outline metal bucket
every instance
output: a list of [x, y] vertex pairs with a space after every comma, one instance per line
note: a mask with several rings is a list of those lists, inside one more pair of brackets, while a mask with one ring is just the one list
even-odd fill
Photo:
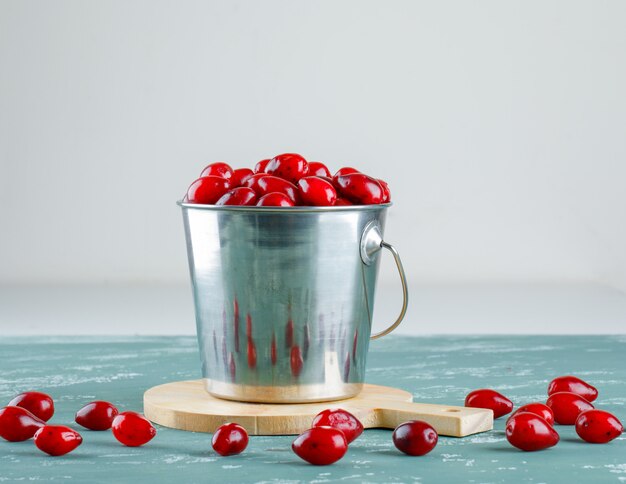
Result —
[[[399, 325], [406, 312], [408, 296], [405, 276], [398, 253], [382, 239], [386, 212], [390, 204], [382, 205], [327, 207], [293, 207], [287, 208], [198, 205], [178, 202], [183, 213], [203, 375], [207, 392], [217, 397], [241, 401], [281, 403], [327, 401], [348, 398], [359, 393], [363, 384], [369, 340], [383, 336]], [[380, 248], [388, 248], [393, 255], [402, 281], [403, 305], [398, 319], [384, 331], [370, 336]]]

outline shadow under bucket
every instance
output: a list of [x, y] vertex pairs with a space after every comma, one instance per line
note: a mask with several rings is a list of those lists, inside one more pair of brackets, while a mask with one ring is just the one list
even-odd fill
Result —
[[370, 336], [380, 248], [388, 248], [394, 256], [401, 277], [404, 300], [399, 318], [388, 328], [370, 338], [377, 338], [393, 330], [406, 314], [408, 295], [405, 277], [398, 253], [382, 239], [386, 212], [390, 204], [380, 205], [328, 207], [253, 207], [201, 205], [178, 202], [183, 214], [203, 376], [207, 391], [216, 397], [247, 402], [285, 403], [327, 401], [348, 398], [358, 394], [362, 387]]

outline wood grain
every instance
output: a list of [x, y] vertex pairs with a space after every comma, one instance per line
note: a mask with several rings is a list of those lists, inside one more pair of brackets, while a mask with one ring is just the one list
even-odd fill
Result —
[[330, 402], [299, 404], [266, 404], [237, 402], [216, 398], [207, 393], [201, 379], [168, 383], [154, 387], [144, 392], [144, 413], [151, 421], [167, 427], [196, 432], [213, 432], [221, 425], [227, 422], [238, 422], [252, 435], [296, 435], [309, 428], [314, 415], [327, 408], [343, 408], [357, 416], [366, 428], [394, 428], [401, 423], [410, 420], [422, 420], [431, 424], [440, 435], [462, 437], [493, 429], [493, 414], [491, 410], [444, 405], [413, 403], [411, 393], [395, 388], [366, 384], [358, 396], [345, 400]]

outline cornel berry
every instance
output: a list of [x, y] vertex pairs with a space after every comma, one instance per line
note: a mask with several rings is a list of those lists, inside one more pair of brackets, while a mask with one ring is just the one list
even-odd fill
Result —
[[212, 175], [199, 178], [193, 182], [187, 191], [186, 199], [189, 203], [208, 204], [214, 204], [226, 193], [230, 186], [229, 181], [225, 178], [218, 176]]
[[301, 155], [293, 153], [287, 153], [285, 154], [278, 155], [269, 161], [265, 168], [265, 173], [282, 178], [295, 184], [303, 177], [307, 175], [308, 171], [308, 163]]
[[15, 406], [8, 406], [0, 409], [0, 437], [11, 442], [18, 442], [27, 440], [33, 437], [36, 432], [45, 425], [44, 421], [40, 419], [24, 408]]
[[394, 430], [392, 438], [395, 446], [401, 451], [408, 455], [415, 456], [422, 456], [434, 449], [438, 442], [438, 435], [434, 428], [429, 424], [423, 421], [416, 420], [403, 423]]
[[112, 431], [115, 438], [121, 443], [126, 446], [133, 447], [137, 447], [145, 444], [151, 440], [156, 434], [156, 430], [148, 420], [140, 414], [130, 411], [120, 413], [115, 417], [112, 423]]
[[310, 428], [298, 436], [292, 443], [292, 449], [294, 453], [304, 460], [314, 465], [329, 465], [341, 459], [347, 451], [348, 447], [348, 443], [343, 432], [335, 428], [324, 426]]
[[494, 419], [496, 419], [511, 412], [513, 408], [513, 403], [505, 396], [491, 389], [479, 389], [471, 392], [466, 396], [465, 403], [466, 407], [484, 408], [493, 410], [494, 414]]
[[227, 456], [239, 454], [247, 447], [249, 440], [247, 431], [241, 426], [235, 423], [228, 423], [219, 427], [214, 434], [212, 438], [212, 447], [220, 456]]
[[587, 382], [575, 376], [567, 375], [569, 376], [560, 376], [551, 381], [548, 387], [548, 396], [558, 392], [570, 392], [579, 395], [589, 402], [593, 402], [598, 396], [598, 390]]
[[337, 197], [336, 191], [332, 184], [325, 180], [315, 176], [308, 176], [300, 179], [298, 185], [300, 198], [304, 205], [321, 206], [330, 206], [334, 205]]
[[613, 414], [599, 409], [593, 409], [582, 412], [577, 418], [575, 424], [575, 428], [578, 435], [587, 442], [592, 443], [607, 443], [621, 435], [623, 431], [623, 425]]
[[75, 420], [78, 424], [88, 429], [98, 431], [110, 429], [116, 416], [119, 414], [118, 409], [111, 403], [103, 401], [93, 401], [84, 406], [76, 413]]
[[320, 162], [313, 161], [308, 163], [308, 176], [320, 176], [331, 177], [331, 174], [329, 170], [326, 165]]
[[312, 427], [328, 426], [339, 430], [343, 432], [349, 444], [362, 434], [363, 430], [363, 425], [354, 415], [347, 411], [342, 409], [327, 409], [317, 414], [312, 423]]
[[[385, 204], [391, 201], [389, 186], [385, 181], [369, 176], [352, 167], [342, 167], [333, 176], [325, 164], [317, 161], [309, 162], [299, 154], [287, 153], [257, 162], [253, 170], [249, 168], [234, 169], [225, 162], [214, 162], [205, 167], [199, 178], [190, 185], [183, 199], [186, 203], [210, 205], [233, 205], [271, 207], [312, 206], [339, 206]], [[278, 194], [285, 194], [291, 202]]]
[[534, 402], [522, 406], [515, 410], [510, 418], [514, 415], [519, 413], [526, 412], [532, 413], [541, 417], [550, 425], [554, 425], [554, 414], [551, 408], [544, 404], [539, 402]]
[[16, 406], [24, 408], [43, 421], [47, 421], [54, 415], [54, 403], [52, 398], [48, 395], [44, 393], [35, 391], [30, 391], [19, 394], [8, 403], [8, 406]]
[[216, 162], [208, 165], [201, 173], [200, 177], [211, 176], [217, 176], [229, 179], [233, 176], [233, 170], [227, 163], [221, 162]]
[[507, 420], [505, 433], [507, 440], [514, 446], [525, 451], [533, 451], [542, 450], [556, 445], [560, 439], [559, 435], [547, 421], [538, 415], [528, 412], [520, 412], [513, 415]]
[[261, 197], [257, 203], [257, 206], [266, 206], [285, 207], [294, 206], [295, 204], [292, 199], [285, 194], [280, 192], [267, 193], [268, 194]]
[[584, 398], [574, 393], [568, 392], [559, 392], [551, 394], [546, 403], [552, 410], [554, 414], [554, 419], [556, 423], [563, 425], [574, 425], [580, 413], [594, 408], [594, 406]]
[[35, 445], [44, 452], [52, 456], [59, 456], [67, 454], [77, 448], [82, 442], [82, 438], [80, 434], [74, 430], [66, 426], [60, 425], [45, 425], [36, 432], [34, 436]]

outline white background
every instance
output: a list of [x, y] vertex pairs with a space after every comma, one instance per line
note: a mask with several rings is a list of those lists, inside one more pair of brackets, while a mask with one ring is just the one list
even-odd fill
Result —
[[[350, 164], [389, 182], [395, 204], [388, 217], [386, 238], [401, 250], [414, 298], [404, 332], [626, 332], [626, 3], [619, 1], [427, 1], [333, 1], [311, 2], [277, 1], [61, 1], [43, 2], [0, 0], [0, 330], [6, 333], [194, 332], [181, 216], [175, 203], [206, 163], [220, 159], [242, 167], [280, 152], [297, 151], [334, 169]], [[389, 320], [396, 311], [398, 286], [392, 262], [386, 261], [381, 273], [377, 317]]]

